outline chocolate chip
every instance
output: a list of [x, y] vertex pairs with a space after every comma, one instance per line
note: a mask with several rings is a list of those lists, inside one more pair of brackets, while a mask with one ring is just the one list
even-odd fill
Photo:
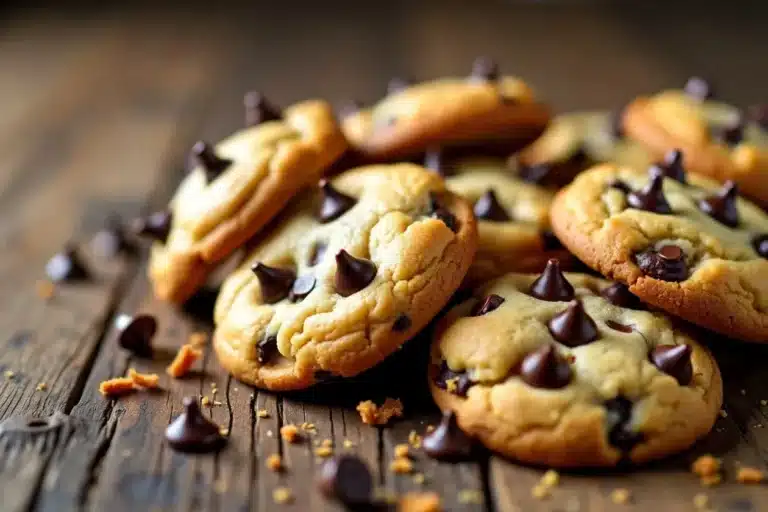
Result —
[[394, 77], [390, 79], [387, 85], [387, 95], [391, 95], [396, 94], [406, 89], [411, 86], [414, 82], [410, 79], [401, 77]]
[[46, 264], [45, 269], [46, 274], [51, 281], [56, 282], [71, 282], [87, 280], [90, 276], [90, 272], [85, 265], [76, 247], [72, 245], [67, 245], [64, 250], [53, 255]]
[[270, 364], [279, 353], [277, 345], [277, 336], [273, 334], [269, 335], [265, 335], [257, 346], [257, 359], [260, 365]]
[[693, 375], [693, 369], [691, 361], [691, 357], [692, 351], [690, 346], [685, 343], [680, 345], [659, 345], [652, 350], [649, 356], [652, 363], [661, 371], [675, 378], [681, 386], [685, 386], [691, 383]]
[[565, 358], [561, 356], [553, 345], [548, 344], [541, 347], [535, 351], [526, 355], [521, 364], [520, 373], [522, 380], [531, 386], [539, 388], [552, 389], [556, 389], [564, 387], [569, 383], [572, 377], [572, 372], [570, 366]]
[[553, 169], [550, 163], [541, 163], [525, 166], [527, 165], [521, 165], [518, 171], [518, 176], [524, 181], [534, 184], [543, 184]]
[[375, 264], [369, 260], [356, 258], [348, 253], [346, 250], [342, 249], [336, 254], [337, 271], [335, 277], [335, 286], [337, 293], [345, 297], [349, 296], [359, 291], [367, 286], [372, 282], [376, 275], [377, 270]]
[[607, 185], [611, 188], [614, 188], [619, 190], [626, 194], [630, 193], [631, 189], [627, 183], [619, 179], [616, 179], [611, 182]]
[[325, 244], [321, 242], [316, 242], [313, 246], [310, 252], [308, 264], [311, 266], [317, 265], [323, 257], [327, 248]]
[[607, 320], [606, 325], [610, 328], [617, 331], [625, 333], [630, 333], [634, 331], [634, 327], [630, 325], [622, 324], [618, 322], [611, 320]]
[[152, 239], [161, 243], [165, 243], [170, 232], [173, 218], [172, 213], [167, 210], [152, 213], [144, 218], [136, 219], [133, 224], [133, 232], [140, 236]]
[[311, 293], [315, 286], [316, 282], [315, 277], [309, 274], [303, 274], [294, 280], [290, 293], [290, 300], [294, 302], [302, 300]]
[[699, 101], [704, 101], [713, 97], [713, 92], [711, 84], [703, 78], [697, 76], [693, 76], [689, 78], [684, 87], [684, 92], [690, 97]]
[[712, 134], [715, 139], [729, 146], [735, 146], [742, 142], [744, 138], [744, 132], [746, 127], [744, 117], [740, 115], [735, 120], [723, 126], [717, 126], [712, 128]]
[[154, 316], [145, 314], [134, 316], [123, 314], [119, 314], [115, 320], [115, 327], [119, 331], [118, 342], [121, 347], [141, 357], [151, 358], [153, 353], [152, 345], [152, 341], [157, 329], [157, 321]]
[[499, 80], [499, 67], [497, 63], [489, 57], [482, 56], [477, 58], [473, 61], [472, 70], [469, 79], [473, 82], [487, 82]]
[[699, 208], [704, 212], [721, 223], [731, 227], [737, 227], [739, 223], [739, 216], [737, 207], [738, 187], [733, 181], [728, 181], [724, 185], [718, 192], [703, 199], [699, 202]]
[[542, 240], [543, 250], [549, 251], [563, 249], [563, 245], [553, 232], [548, 230], [543, 230], [540, 234]]
[[458, 222], [455, 216], [447, 209], [441, 205], [436, 195], [433, 192], [429, 192], [429, 202], [430, 214], [434, 217], [440, 220], [453, 232], [457, 232], [458, 228]]
[[683, 163], [684, 155], [680, 149], [673, 149], [665, 154], [663, 162], [655, 164], [655, 167], [660, 170], [664, 176], [675, 180], [683, 184], [687, 183], [685, 171]]
[[473, 209], [476, 217], [483, 220], [497, 222], [505, 222], [510, 220], [509, 216], [498, 200], [493, 189], [488, 189], [475, 203]]
[[472, 309], [469, 316], [481, 316], [491, 312], [498, 308], [505, 300], [504, 298], [498, 295], [494, 294], [490, 294], [481, 301], [476, 304]]
[[360, 111], [364, 106], [363, 102], [356, 100], [346, 100], [338, 105], [336, 109], [336, 113], [339, 119], [344, 119], [353, 115]]
[[630, 423], [633, 405], [629, 400], [620, 396], [609, 400], [604, 403], [606, 411], [606, 425], [608, 432], [609, 444], [624, 452], [630, 451], [635, 445], [643, 440], [642, 433], [630, 431]]
[[251, 91], [244, 96], [245, 118], [245, 123], [246, 127], [255, 126], [265, 122], [279, 120], [283, 117], [280, 110], [274, 106], [267, 100], [263, 94], [259, 92]]
[[453, 461], [470, 460], [474, 451], [473, 440], [460, 429], [454, 411], [444, 411], [441, 421], [437, 428], [423, 438], [422, 446], [426, 454], [435, 459]]
[[120, 254], [130, 254], [134, 253], [135, 249], [134, 245], [130, 242], [126, 235], [125, 227], [119, 217], [113, 216], [109, 216], [103, 229], [96, 233], [91, 241], [91, 247], [96, 254], [103, 258], [112, 258]]
[[601, 296], [614, 305], [624, 308], [638, 310], [646, 309], [640, 299], [629, 291], [628, 287], [621, 283], [614, 283], [614, 284], [602, 290], [600, 294]]
[[657, 250], [650, 249], [636, 255], [636, 263], [643, 273], [649, 276], [660, 280], [678, 282], [686, 279], [688, 272], [684, 252], [678, 246], [672, 245], [666, 245]]
[[218, 156], [211, 145], [204, 141], [199, 141], [192, 147], [192, 153], [195, 157], [197, 161], [204, 171], [207, 183], [211, 183], [230, 166], [234, 162], [232, 160], [223, 158]]
[[288, 296], [296, 278], [296, 273], [292, 270], [268, 266], [258, 261], [251, 269], [258, 279], [260, 284], [261, 296], [264, 303], [269, 304], [273, 304], [282, 300]]
[[396, 318], [392, 326], [392, 330], [396, 332], [402, 332], [407, 330], [411, 327], [412, 323], [411, 319], [404, 313], [400, 313]]
[[558, 341], [570, 347], [574, 347], [586, 344], [598, 338], [598, 334], [597, 327], [594, 321], [585, 311], [582, 304], [579, 300], [574, 300], [569, 303], [567, 309], [553, 317], [548, 323], [548, 328], [551, 335]]
[[204, 453], [218, 451], [225, 445], [226, 439], [220, 432], [220, 427], [203, 416], [195, 397], [186, 397], [183, 402], [185, 411], [172, 421], [165, 431], [165, 437], [170, 446], [175, 450], [188, 453]]
[[532, 284], [529, 290], [529, 294], [541, 300], [550, 301], [568, 301], [574, 298], [574, 288], [568, 281], [560, 269], [560, 264], [558, 259], [549, 259], [543, 272]]
[[630, 207], [661, 214], [670, 214], [672, 210], [663, 193], [663, 187], [664, 175], [662, 171], [653, 165], [649, 170], [650, 180], [647, 186], [639, 191], [633, 191], [627, 195], [627, 201]]
[[328, 498], [337, 500], [349, 507], [356, 507], [369, 504], [373, 487], [372, 476], [365, 462], [353, 455], [345, 455], [332, 458], [323, 463], [318, 481], [319, 490]]
[[466, 371], [455, 371], [451, 370], [446, 361], [443, 360], [434, 381], [436, 386], [441, 389], [448, 390], [448, 382], [452, 381], [455, 387], [453, 387], [452, 393], [458, 396], [465, 397], [470, 387], [474, 384], [469, 377]]
[[764, 130], [768, 131], [768, 104], [761, 104], [749, 107], [748, 112], [748, 117], [760, 126]]
[[442, 176], [448, 176], [450, 173], [446, 161], [445, 153], [441, 147], [430, 147], [425, 151], [423, 167], [436, 172]]
[[752, 245], [754, 249], [760, 256], [764, 258], [768, 258], [768, 234], [761, 234], [753, 237], [752, 241]]
[[356, 204], [356, 199], [340, 192], [334, 188], [328, 180], [321, 180], [319, 186], [322, 196], [319, 208], [316, 213], [317, 219], [322, 223], [326, 223], [337, 219]]

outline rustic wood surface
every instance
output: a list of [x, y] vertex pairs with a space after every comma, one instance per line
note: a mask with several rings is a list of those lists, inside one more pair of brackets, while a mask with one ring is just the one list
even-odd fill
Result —
[[[768, 397], [767, 348], [710, 338], [724, 373], [726, 404], [714, 431], [691, 451], [634, 471], [564, 473], [552, 496], [541, 501], [530, 494], [544, 469], [520, 466], [495, 456], [462, 465], [439, 464], [416, 452], [415, 469], [426, 476], [423, 486], [388, 471], [395, 445], [434, 422], [437, 413], [424, 388], [423, 336], [378, 368], [348, 384], [330, 383], [303, 393], [282, 396], [256, 391], [228, 377], [208, 349], [201, 370], [182, 380], [171, 380], [162, 373], [171, 355], [192, 331], [210, 331], [210, 320], [193, 307], [183, 312], [154, 300], [145, 281], [142, 258], [89, 259], [97, 277], [92, 283], [60, 287], [49, 302], [35, 294], [46, 260], [69, 240], [86, 244], [110, 212], [130, 217], [165, 203], [182, 174], [188, 148], [198, 138], [215, 140], [242, 125], [241, 94], [252, 87], [264, 90], [281, 105], [309, 96], [371, 100], [380, 95], [391, 75], [422, 77], [465, 72], [475, 54], [493, 54], [506, 70], [525, 76], [558, 109], [615, 108], [635, 94], [680, 84], [693, 72], [712, 78], [722, 96], [742, 106], [765, 99], [766, 8], [745, 2], [737, 11], [726, 6], [589, 8], [573, 6], [489, 4], [392, 2], [378, 6], [310, 4], [301, 8], [278, 5], [213, 13], [188, 10], [118, 11], [0, 11], [0, 256], [0, 418], [44, 418], [51, 426], [38, 433], [0, 432], [0, 510], [111, 510], [341, 510], [321, 497], [312, 483], [316, 469], [315, 440], [332, 439], [340, 452], [346, 439], [369, 464], [379, 487], [391, 496], [412, 490], [438, 490], [446, 510], [493, 511], [693, 510], [693, 496], [705, 493], [713, 510], [741, 512], [768, 510], [766, 487], [737, 485], [734, 474], [740, 463], [768, 470]], [[170, 419], [179, 413], [183, 396], [206, 395], [222, 402], [208, 411], [214, 420], [230, 430], [229, 446], [217, 456], [184, 456], [167, 449], [162, 434]], [[152, 361], [134, 359], [118, 349], [112, 324], [117, 313], [150, 312], [159, 318], [158, 356]], [[161, 391], [108, 400], [97, 393], [100, 380], [123, 374], [129, 366], [163, 374]], [[361, 399], [383, 400], [387, 396], [403, 398], [407, 418], [386, 428], [364, 426], [353, 407]], [[725, 459], [724, 484], [703, 489], [687, 467], [701, 453], [713, 453]], [[281, 424], [312, 422], [318, 431], [299, 444], [283, 444], [278, 433]], [[280, 485], [293, 490], [294, 502], [283, 506], [273, 504], [272, 490]], [[276, 474], [264, 466], [271, 453], [282, 453], [287, 470]], [[611, 490], [630, 489], [633, 499], [627, 506], [612, 503]]]

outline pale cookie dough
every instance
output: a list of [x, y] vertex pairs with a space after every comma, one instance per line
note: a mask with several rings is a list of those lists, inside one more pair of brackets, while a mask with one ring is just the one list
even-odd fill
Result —
[[330, 376], [351, 377], [377, 364], [428, 323], [449, 299], [462, 280], [474, 256], [477, 240], [477, 228], [470, 204], [447, 190], [440, 176], [412, 163], [364, 167], [346, 172], [296, 200], [267, 237], [254, 247], [245, 264], [225, 281], [216, 305], [214, 345], [220, 361], [234, 376], [250, 384], [274, 390], [302, 389]]
[[[644, 311], [641, 304], [611, 282], [581, 274], [560, 274], [558, 269], [548, 268], [547, 287], [535, 276], [510, 273], [475, 290], [472, 297], [452, 309], [436, 328], [430, 366], [430, 388], [441, 409], [454, 409], [460, 428], [491, 449], [519, 461], [557, 467], [611, 466], [625, 462], [640, 463], [686, 449], [712, 428], [723, 400], [720, 371], [710, 353], [662, 314]], [[540, 299], [533, 296], [532, 289], [549, 290], [551, 296]]]

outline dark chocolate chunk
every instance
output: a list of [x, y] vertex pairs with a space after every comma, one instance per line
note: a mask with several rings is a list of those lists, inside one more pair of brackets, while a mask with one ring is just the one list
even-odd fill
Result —
[[119, 331], [118, 342], [121, 347], [141, 357], [151, 358], [153, 353], [152, 345], [152, 341], [157, 329], [157, 321], [154, 316], [145, 314], [133, 316], [125, 314], [119, 314], [115, 320], [115, 327]]
[[67, 245], [64, 250], [53, 255], [46, 264], [45, 268], [46, 274], [50, 280], [56, 283], [61, 282], [73, 282], [86, 280], [90, 277], [90, 273], [81, 257], [77, 248], [73, 245]]
[[744, 138], [744, 133], [746, 126], [743, 116], [739, 115], [736, 119], [723, 126], [716, 126], [712, 128], [712, 134], [715, 139], [729, 146], [735, 146], [742, 142]]
[[203, 168], [207, 182], [211, 183], [233, 163], [232, 160], [220, 157], [216, 154], [212, 146], [208, 143], [204, 141], [199, 141], [192, 147], [192, 153], [201, 167]]
[[670, 178], [683, 184], [687, 183], [685, 171], [683, 163], [684, 155], [680, 149], [673, 149], [665, 154], [663, 162], [657, 163], [654, 167], [658, 168], [664, 176]]
[[618, 322], [611, 320], [607, 320], [606, 325], [610, 328], [617, 331], [625, 333], [630, 333], [634, 331], [634, 327], [630, 325], [622, 324]]
[[343, 120], [345, 118], [355, 114], [361, 110], [364, 106], [363, 102], [356, 100], [347, 100], [337, 105], [336, 109], [336, 113], [339, 119]]
[[670, 214], [672, 210], [663, 193], [663, 188], [664, 174], [658, 167], [652, 166], [649, 171], [650, 179], [648, 185], [639, 191], [633, 191], [627, 195], [627, 201], [630, 207], [661, 214]]
[[551, 164], [545, 163], [538, 163], [540, 164], [526, 165], [520, 165], [518, 172], [518, 176], [524, 181], [534, 184], [543, 184], [550, 174], [553, 168]]
[[630, 431], [630, 423], [633, 405], [629, 400], [621, 396], [605, 401], [604, 406], [606, 410], [606, 427], [610, 444], [623, 452], [629, 452], [635, 445], [643, 440], [642, 433]]
[[283, 117], [280, 110], [269, 102], [262, 93], [251, 91], [244, 96], [245, 118], [245, 123], [246, 127], [255, 126], [265, 122], [279, 120]]
[[684, 87], [684, 92], [690, 97], [699, 101], [704, 101], [713, 97], [713, 92], [711, 84], [703, 78], [697, 76], [693, 76], [689, 78]]
[[643, 273], [649, 276], [660, 280], [677, 282], [685, 280], [688, 274], [687, 266], [684, 253], [680, 247], [673, 245], [666, 245], [657, 250], [649, 249], [636, 255], [636, 263]]
[[762, 104], [749, 107], [748, 112], [748, 117], [753, 121], [759, 125], [762, 129], [768, 131], [768, 104]]
[[574, 288], [568, 281], [560, 269], [560, 265], [559, 260], [553, 258], [548, 261], [544, 271], [532, 284], [530, 289], [529, 294], [541, 300], [550, 301], [568, 301], [574, 298]]
[[440, 424], [430, 433], [423, 438], [422, 446], [426, 454], [433, 458], [441, 460], [454, 461], [470, 460], [474, 451], [474, 444], [471, 438], [460, 429], [454, 412], [449, 410], [444, 412]]
[[520, 373], [522, 380], [531, 386], [539, 388], [554, 389], [565, 387], [570, 381], [572, 377], [572, 372], [568, 361], [557, 352], [556, 348], [552, 345], [548, 344], [541, 347], [535, 351], [526, 355], [521, 364]]
[[425, 151], [423, 166], [428, 169], [436, 172], [442, 176], [448, 176], [450, 173], [446, 160], [447, 160], [444, 150], [440, 147], [430, 147]]
[[277, 345], [277, 336], [273, 334], [269, 335], [265, 335], [257, 346], [257, 359], [260, 365], [270, 364], [279, 353]]
[[336, 254], [337, 271], [335, 277], [335, 286], [337, 293], [345, 297], [349, 296], [359, 291], [367, 286], [374, 280], [377, 270], [375, 264], [369, 260], [356, 258], [343, 249]]
[[370, 504], [373, 482], [371, 474], [366, 464], [359, 457], [352, 455], [344, 455], [326, 460], [321, 468], [318, 483], [319, 489], [327, 498], [337, 500], [346, 506], [354, 508]]
[[505, 222], [510, 220], [510, 217], [499, 202], [493, 189], [488, 189], [475, 203], [473, 209], [476, 217], [483, 220], [497, 222]]
[[482, 56], [477, 58], [473, 61], [472, 70], [470, 76], [470, 81], [478, 82], [493, 81], [498, 80], [500, 75], [499, 71], [499, 67], [497, 63], [489, 57]]
[[737, 207], [738, 187], [733, 181], [728, 181], [724, 185], [718, 192], [703, 199], [699, 202], [699, 208], [704, 212], [721, 223], [731, 227], [736, 227], [739, 223], [739, 216]]
[[540, 233], [542, 241], [543, 249], [547, 251], [558, 250], [563, 249], [563, 245], [557, 237], [551, 230], [545, 230]]
[[593, 319], [586, 313], [581, 302], [577, 300], [574, 300], [569, 303], [567, 309], [553, 317], [548, 323], [548, 328], [551, 335], [558, 341], [570, 347], [574, 347], [586, 344], [598, 338], [598, 334], [597, 327]]
[[614, 283], [614, 284], [602, 290], [600, 295], [609, 302], [615, 305], [623, 308], [639, 310], [645, 309], [643, 304], [640, 299], [629, 291], [628, 287], [621, 283]]
[[435, 377], [434, 381], [436, 386], [441, 389], [448, 390], [448, 382], [452, 381], [455, 386], [451, 392], [458, 396], [465, 397], [470, 387], [474, 384], [469, 377], [466, 371], [455, 371], [451, 370], [446, 361], [443, 361]]
[[619, 190], [626, 194], [630, 193], [631, 189], [627, 183], [619, 179], [615, 179], [615, 180], [609, 183], [608, 185], [610, 188], [614, 188]]
[[768, 258], [768, 234], [761, 234], [753, 237], [752, 241], [752, 245], [754, 249], [760, 256], [764, 258]]
[[391, 95], [396, 94], [406, 89], [411, 86], [415, 82], [408, 78], [398, 77], [394, 77], [390, 79], [387, 85], [387, 95]]
[[491, 312], [498, 308], [505, 300], [504, 298], [498, 295], [494, 294], [490, 294], [476, 304], [472, 309], [469, 316], [481, 316]]
[[206, 453], [220, 450], [226, 442], [226, 438], [221, 435], [219, 426], [204, 417], [200, 409], [196, 397], [186, 397], [183, 402], [185, 411], [174, 419], [165, 431], [165, 437], [169, 445], [175, 450], [188, 453]]
[[267, 266], [260, 262], [258, 262], [250, 268], [259, 280], [261, 293], [263, 302], [267, 304], [273, 304], [282, 300], [288, 296], [296, 279], [296, 275], [293, 270]]
[[91, 241], [91, 247], [96, 254], [103, 258], [112, 258], [120, 254], [131, 254], [135, 252], [135, 247], [127, 237], [125, 228], [119, 217], [113, 216], [109, 216], [104, 227], [94, 235]]
[[650, 353], [650, 361], [661, 371], [675, 378], [681, 386], [685, 386], [691, 383], [693, 375], [693, 369], [691, 361], [691, 357], [692, 351], [690, 346], [685, 343], [680, 345], [660, 345], [654, 348]]
[[429, 194], [429, 202], [430, 214], [434, 217], [440, 220], [453, 232], [457, 232], [458, 228], [458, 222], [455, 216], [447, 209], [441, 205], [436, 195], [432, 191]]
[[311, 266], [317, 265], [322, 259], [325, 253], [327, 246], [321, 242], [316, 242], [313, 246], [310, 252], [308, 264]]
[[133, 232], [140, 236], [152, 239], [161, 243], [165, 243], [171, 230], [172, 218], [172, 214], [169, 210], [165, 210], [152, 213], [144, 218], [136, 219], [133, 224]]
[[409, 316], [404, 313], [400, 313], [396, 318], [392, 326], [392, 330], [396, 332], [403, 332], [407, 330], [412, 326], [412, 322]]
[[303, 274], [294, 280], [290, 293], [290, 300], [294, 302], [302, 300], [311, 293], [315, 286], [316, 280], [314, 276], [309, 274]]
[[329, 181], [324, 179], [320, 181], [319, 187], [322, 194], [322, 198], [316, 214], [317, 219], [322, 223], [326, 223], [337, 219], [356, 204], [356, 199], [342, 193], [334, 188]]

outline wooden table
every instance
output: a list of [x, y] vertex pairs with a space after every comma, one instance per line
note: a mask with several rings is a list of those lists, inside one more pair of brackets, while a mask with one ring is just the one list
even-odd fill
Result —
[[[129, 366], [162, 373], [168, 357], [194, 330], [211, 328], [209, 322], [154, 300], [144, 277], [143, 258], [92, 262], [97, 278], [90, 284], [60, 287], [50, 302], [35, 293], [47, 259], [68, 241], [86, 242], [112, 211], [128, 218], [164, 204], [181, 177], [187, 151], [197, 138], [216, 140], [242, 125], [241, 94], [250, 87], [264, 90], [280, 105], [311, 95], [370, 100], [380, 95], [392, 74], [426, 77], [466, 72], [475, 54], [494, 54], [505, 70], [525, 76], [558, 109], [617, 107], [635, 94], [681, 84], [692, 72], [712, 78], [720, 95], [742, 105], [766, 99], [766, 10], [743, 3], [739, 13], [725, 7], [672, 9], [555, 7], [545, 2], [524, 7], [493, 3], [480, 10], [458, 3], [414, 5], [392, 1], [378, 8], [317, 2], [301, 9], [290, 5], [223, 13], [196, 12], [192, 10], [31, 12], [11, 11], [0, 25], [0, 359], [0, 372], [13, 371], [13, 378], [0, 378], [0, 419], [65, 414], [60, 427], [38, 435], [0, 434], [0, 510], [43, 510], [340, 510], [318, 495], [312, 482], [318, 460], [311, 444], [284, 445], [276, 434], [282, 424], [310, 422], [317, 426], [316, 439], [351, 440], [370, 465], [379, 485], [393, 494], [422, 488], [409, 477], [393, 475], [388, 469], [394, 446], [436, 419], [425, 389], [421, 339], [383, 366], [348, 385], [284, 396], [257, 391], [227, 377], [208, 350], [201, 371], [184, 380], [163, 379], [163, 390], [108, 401], [97, 393], [100, 380], [123, 374]], [[768, 397], [768, 349], [712, 339], [725, 377], [726, 405], [713, 433], [690, 452], [632, 472], [567, 472], [549, 500], [536, 500], [530, 492], [544, 470], [520, 466], [498, 457], [460, 465], [439, 464], [417, 454], [415, 465], [427, 478], [423, 488], [439, 491], [448, 510], [534, 511], [693, 510], [693, 495], [706, 493], [716, 511], [768, 511], [766, 487], [737, 485], [734, 474], [739, 463], [768, 469], [768, 408], [760, 403]], [[217, 456], [188, 457], [168, 450], [161, 433], [188, 395], [209, 395], [213, 383], [223, 404], [210, 409], [211, 418], [230, 429], [229, 446]], [[149, 312], [158, 317], [160, 356], [155, 361], [135, 360], [118, 349], [112, 324], [116, 313]], [[403, 398], [408, 418], [384, 429], [364, 426], [353, 408], [358, 399]], [[724, 458], [725, 482], [714, 489], [703, 489], [687, 466], [700, 453], [713, 453]], [[283, 508], [272, 502], [272, 489], [289, 486], [296, 500]], [[264, 468], [270, 453], [282, 453], [288, 470], [280, 475]], [[616, 488], [630, 489], [632, 505], [614, 505], [609, 494]], [[260, 408], [270, 411], [266, 419], [254, 414]]]

